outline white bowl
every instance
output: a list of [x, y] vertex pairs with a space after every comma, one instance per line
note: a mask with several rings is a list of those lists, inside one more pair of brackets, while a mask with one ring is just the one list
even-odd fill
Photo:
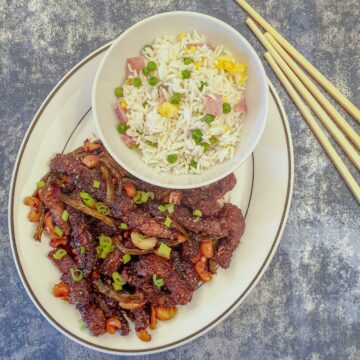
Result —
[[[121, 34], [108, 51], [98, 69], [93, 86], [92, 99], [96, 131], [106, 148], [118, 163], [135, 176], [150, 183], [163, 187], [184, 189], [202, 186], [212, 183], [228, 175], [241, 165], [251, 154], [259, 141], [264, 129], [267, 117], [269, 97], [267, 79], [262, 63], [251, 45], [233, 28], [227, 24], [213, 17], [193, 12], [170, 12], [156, 15], [140, 21]], [[125, 64], [127, 58], [139, 55], [140, 51], [144, 45], [150, 43], [157, 37], [165, 34], [176, 35], [183, 31], [188, 32], [195, 30], [205, 35], [208, 41], [213, 45], [223, 44], [225, 48], [231, 51], [238, 60], [248, 65], [248, 80], [245, 94], [248, 110], [243, 130], [242, 139], [237, 145], [234, 158], [214, 166], [198, 175], [175, 175], [171, 173], [157, 172], [142, 161], [140, 152], [129, 149], [121, 140], [115, 129], [117, 122], [116, 114], [113, 109], [114, 99], [113, 89], [125, 80]]]

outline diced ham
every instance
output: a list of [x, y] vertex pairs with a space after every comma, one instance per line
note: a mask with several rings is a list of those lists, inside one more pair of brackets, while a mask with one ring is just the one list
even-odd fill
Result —
[[206, 43], [196, 43], [193, 45], [201, 47], [205, 45], [206, 45], [209, 50], [214, 51], [215, 49], [215, 47], [210, 44]]
[[125, 144], [129, 147], [136, 144], [134, 140], [129, 136], [125, 134], [120, 134], [120, 137]]
[[215, 116], [219, 116], [221, 115], [223, 111], [222, 106], [222, 95], [214, 94], [207, 96], [205, 100], [205, 111], [207, 114], [211, 114]]
[[234, 111], [239, 112], [246, 114], [247, 112], [247, 106], [245, 97], [242, 97], [240, 101], [236, 104], [234, 106]]
[[116, 105], [115, 110], [117, 116], [120, 123], [124, 123], [126, 124], [128, 120], [126, 114], [126, 113], [123, 107], [122, 107], [120, 102], [119, 101]]
[[138, 75], [145, 66], [145, 58], [142, 56], [138, 56], [136, 57], [129, 58], [127, 59], [126, 68], [126, 75], [127, 77], [130, 75], [129, 66], [130, 64], [131, 69], [137, 73]]

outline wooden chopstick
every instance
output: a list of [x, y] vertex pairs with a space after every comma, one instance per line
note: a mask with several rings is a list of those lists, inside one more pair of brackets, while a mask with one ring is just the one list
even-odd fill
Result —
[[266, 38], [297, 76], [314, 96], [323, 107], [327, 111], [329, 115], [343, 131], [357, 148], [360, 150], [360, 137], [358, 133], [354, 130], [344, 118], [337, 110], [327, 99], [323, 94], [310, 79], [274, 38], [271, 34], [267, 32], [264, 35]]
[[278, 42], [306, 71], [330, 94], [349, 112], [359, 123], [360, 121], [360, 110], [349, 100], [321, 73], [303, 56], [277, 31], [260, 15], [256, 11], [253, 7], [252, 7], [244, 0], [235, 0], [262, 28], [271, 34]]
[[357, 183], [336, 151], [312, 115], [310, 110], [304, 103], [294, 88], [269, 52], [265, 52], [265, 57], [271, 67], [295, 103], [323, 148], [334, 164], [358, 202], [360, 203], [360, 187]]
[[354, 164], [359, 171], [360, 169], [360, 156], [358, 152], [345, 137], [338, 127], [333, 123], [331, 119], [308, 90], [301, 82], [298, 78], [265, 37], [253, 20], [247, 18], [246, 22], [264, 46], [270, 53], [290, 81], [311, 108], [317, 115], [326, 128], [335, 139], [350, 159]]

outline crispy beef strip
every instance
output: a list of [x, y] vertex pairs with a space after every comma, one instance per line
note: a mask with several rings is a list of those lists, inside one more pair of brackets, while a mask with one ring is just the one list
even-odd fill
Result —
[[199, 242], [194, 239], [194, 235], [193, 233], [189, 233], [189, 240], [183, 243], [182, 246], [182, 254], [185, 258], [192, 259], [196, 257], [197, 257], [200, 252], [199, 246]]
[[58, 227], [62, 230], [65, 235], [70, 235], [70, 227], [68, 223], [62, 219], [62, 215], [65, 208], [63, 202], [59, 198], [60, 193], [61, 195], [61, 190], [47, 183], [44, 188], [44, 192], [43, 201], [45, 205], [50, 211], [53, 220]]
[[[71, 239], [71, 243], [72, 247], [78, 251], [78, 263], [83, 272], [83, 274], [85, 277], [89, 276], [91, 272], [97, 261], [96, 243], [91, 231], [86, 215], [79, 211], [73, 209], [69, 209], [70, 216], [69, 217], [69, 222], [72, 229]], [[80, 251], [85, 249], [85, 252]]]
[[70, 287], [70, 298], [69, 302], [75, 304], [86, 304], [90, 303], [91, 299], [91, 290], [88, 283], [87, 282], [84, 278], [79, 281], [74, 281], [71, 275], [72, 274], [64, 274], [61, 276], [61, 280]]
[[123, 254], [119, 249], [115, 248], [115, 250], [110, 254], [107, 257], [103, 262], [100, 267], [100, 272], [104, 275], [111, 277], [114, 272], [116, 272], [123, 261]]
[[96, 336], [102, 335], [106, 333], [106, 321], [105, 316], [101, 308], [93, 304], [79, 304], [76, 306], [80, 313], [84, 322], [91, 334], [91, 335]]
[[158, 278], [164, 279], [166, 287], [168, 288], [173, 298], [177, 304], [185, 305], [187, 303], [191, 300], [193, 291], [189, 287], [185, 280], [183, 280], [179, 273], [176, 272], [170, 263], [170, 262], [156, 255], [151, 254], [147, 255], [141, 256], [140, 260], [134, 265], [135, 273], [136, 275], [148, 278], [152, 277], [153, 274], [156, 274]]
[[115, 317], [116, 317], [120, 320], [121, 324], [121, 328], [117, 331], [121, 336], [126, 336], [129, 334], [130, 330], [128, 322], [122, 313], [117, 302], [113, 299], [106, 296], [100, 293], [96, 292], [93, 297], [96, 303], [102, 310], [106, 318]]
[[101, 235], [104, 235], [109, 237], [113, 237], [118, 231], [115, 226], [112, 226], [108, 225], [102, 221], [95, 218], [91, 218], [89, 223], [92, 232], [95, 238]]
[[194, 292], [197, 287], [200, 280], [200, 279], [196, 271], [193, 263], [179, 254], [176, 250], [172, 250], [171, 255], [171, 263], [174, 269], [179, 273], [189, 286], [189, 288]]
[[56, 252], [58, 250], [53, 250], [48, 254], [48, 258], [52, 261], [62, 274], [67, 274], [69, 273], [71, 268], [72, 268], [76, 269], [77, 267], [76, 263], [74, 261], [69, 255], [65, 255], [65, 256], [58, 260], [56, 260], [53, 256]]
[[218, 245], [215, 256], [217, 263], [223, 268], [228, 268], [230, 264], [233, 253], [239, 244], [240, 243], [240, 239], [244, 231], [245, 225], [244, 218], [240, 209], [234, 205], [229, 203], [225, 204], [220, 213], [220, 217], [227, 222], [230, 229], [228, 237], [219, 240]]

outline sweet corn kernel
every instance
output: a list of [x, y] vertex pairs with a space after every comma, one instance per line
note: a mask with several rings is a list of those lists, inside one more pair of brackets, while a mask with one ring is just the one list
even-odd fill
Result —
[[187, 33], [186, 32], [182, 32], [178, 35], [177, 39], [180, 40], [181, 40], [187, 36]]
[[196, 51], [197, 47], [193, 45], [191, 47], [190, 45], [189, 51], [192, 52]]
[[172, 117], [176, 116], [177, 112], [178, 112], [178, 108], [174, 105], [168, 102], [165, 102], [161, 104], [158, 109], [158, 113], [163, 117]]
[[125, 109], [126, 109], [127, 105], [126, 101], [124, 100], [122, 100], [121, 103], [121, 107]]
[[132, 79], [130, 78], [128, 79], [126, 79], [125, 82], [127, 84], [131, 84], [132, 83]]
[[194, 65], [196, 69], [200, 69], [202, 66], [203, 65], [199, 62], [195, 63]]
[[229, 102], [228, 101], [228, 98], [225, 96], [222, 97], [222, 102], [225, 103]]
[[184, 55], [188, 55], [190, 53], [189, 49], [185, 49], [183, 52]]

